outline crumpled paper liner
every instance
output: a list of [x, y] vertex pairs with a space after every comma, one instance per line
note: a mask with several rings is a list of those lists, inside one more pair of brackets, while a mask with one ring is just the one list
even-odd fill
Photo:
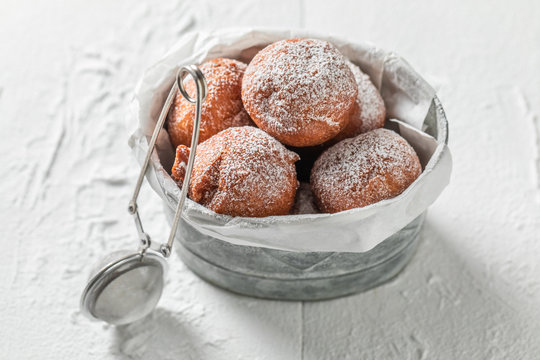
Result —
[[[309, 37], [323, 39], [332, 43], [347, 57], [365, 72], [379, 89], [386, 105], [388, 117], [400, 120], [390, 122], [413, 146], [419, 155], [424, 169], [423, 173], [407, 190], [397, 197], [364, 207], [333, 214], [292, 215], [261, 218], [232, 217], [216, 213], [188, 199], [184, 208], [183, 219], [202, 233], [232, 244], [301, 252], [366, 252], [406, 225], [426, 210], [436, 199], [449, 182], [452, 164], [450, 152], [443, 139], [437, 140], [421, 131], [429, 108], [435, 96], [435, 90], [417, 74], [406, 61], [394, 53], [385, 51], [367, 43], [359, 43], [340, 38], [304, 31], [231, 29], [224, 31], [209, 33], [200, 32], [187, 34], [156, 64], [148, 69], [138, 84], [128, 124], [131, 135], [129, 143], [139, 163], [143, 161], [153, 129], [178, 68], [184, 65], [199, 64], [208, 59], [219, 57], [232, 57], [247, 62], [263, 47], [278, 40], [297, 37]], [[147, 175], [150, 185], [174, 212], [180, 190], [168, 174], [174, 160], [174, 150], [166, 132], [162, 130]]]

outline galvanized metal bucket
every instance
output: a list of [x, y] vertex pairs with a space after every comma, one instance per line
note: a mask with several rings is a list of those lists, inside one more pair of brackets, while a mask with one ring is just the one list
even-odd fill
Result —
[[[213, 284], [236, 293], [262, 298], [285, 300], [320, 300], [342, 296], [359, 292], [375, 287], [397, 275], [405, 266], [413, 256], [419, 240], [419, 233], [425, 217], [425, 212], [413, 221], [368, 252], [360, 253], [336, 252], [293, 252], [231, 244], [204, 234], [182, 219], [177, 236], [176, 252], [190, 269], [200, 277]], [[424, 122], [424, 131], [440, 141], [446, 142], [448, 133], [446, 117], [438, 98], [435, 98]], [[166, 205], [165, 210], [168, 219], [172, 221], [174, 214], [174, 208]], [[337, 228], [335, 236], [340, 236]]]
[[[286, 300], [318, 300], [332, 298], [367, 290], [390, 279], [400, 272], [412, 257], [417, 246], [420, 230], [425, 217], [426, 205], [417, 217], [402, 228], [380, 242], [368, 251], [361, 252], [335, 251], [296, 251], [277, 250], [262, 245], [252, 246], [243, 239], [241, 244], [234, 241], [224, 241], [181, 217], [177, 235], [176, 251], [188, 267], [199, 276], [211, 283], [236, 293], [263, 298]], [[167, 182], [172, 183], [166, 172], [170, 169], [172, 149], [167, 138], [163, 141], [152, 158], [153, 167], [147, 175], [150, 184], [163, 199], [165, 204], [165, 213], [170, 223], [173, 219], [177, 195], [166, 189]], [[416, 123], [415, 127], [432, 136], [439, 145], [447, 144], [448, 124], [439, 99], [435, 96], [432, 100], [424, 120]], [[153, 81], [151, 87], [148, 83], [137, 107], [147, 107], [145, 115], [148, 119], [163, 106], [163, 98], [147, 95], [153, 91], [158, 92], [170, 86], [163, 80], [159, 80], [165, 85], [158, 89]], [[131, 142], [136, 155], [145, 151], [144, 146], [135, 143], [145, 137], [144, 120], [135, 132]], [[261, 37], [263, 42], [285, 35], [272, 33], [266, 36], [263, 30], [253, 33], [244, 33], [243, 38]], [[152, 69], [154, 78], [159, 77], [166, 67], [172, 68], [171, 60], [167, 59]], [[330, 237], [340, 238], [340, 228], [326, 230]], [[451, 168], [451, 161], [448, 154], [445, 160], [436, 157], [433, 161], [445, 161]], [[450, 173], [450, 169], [442, 172], [442, 179], [447, 182]], [[272, 225], [267, 224], [265, 231], [272, 231]], [[218, 44], [217, 48], [224, 49], [226, 44]], [[255, 53], [246, 48], [249, 57]], [[438, 166], [430, 160], [431, 168]], [[294, 243], [294, 238], [283, 239]], [[190, 47], [197, 43], [192, 39]], [[310, 219], [310, 225], [318, 220]], [[216, 56], [211, 51], [208, 56]], [[146, 124], [150, 130], [152, 124]]]

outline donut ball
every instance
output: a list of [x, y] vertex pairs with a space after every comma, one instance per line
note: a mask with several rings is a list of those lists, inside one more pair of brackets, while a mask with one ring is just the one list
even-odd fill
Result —
[[375, 203], [382, 200], [391, 198], [400, 194], [419, 176], [422, 171], [421, 165], [416, 153], [406, 140], [394, 132], [386, 129], [377, 129], [352, 138], [343, 140], [325, 151], [314, 164], [311, 175], [311, 186], [319, 209], [323, 212], [334, 213]]
[[349, 122], [345, 128], [332, 140], [332, 143], [336, 143], [346, 138], [354, 137], [358, 135], [384, 126], [386, 114], [384, 102], [379, 92], [370, 80], [369, 76], [363, 73], [360, 68], [348, 60], [346, 61], [354, 76], [358, 87], [358, 94], [355, 103], [353, 112]]
[[[243, 106], [241, 98], [241, 83], [247, 65], [239, 61], [225, 58], [218, 58], [203, 63], [200, 68], [206, 79], [208, 91], [206, 99], [202, 106], [199, 143], [227, 128], [253, 124]], [[167, 125], [170, 138], [175, 149], [178, 145], [190, 146], [193, 128], [193, 122], [195, 114], [195, 105], [189, 102], [178, 92], [168, 116]], [[185, 90], [192, 96], [196, 96], [196, 83], [189, 77], [184, 80]]]
[[325, 41], [310, 39], [290, 39], [274, 43], [261, 50], [249, 64], [242, 82], [242, 98], [245, 108], [256, 125], [286, 145], [298, 147], [318, 145], [334, 137], [346, 126], [353, 111], [358, 89], [354, 76], [341, 53], [332, 45]]
[[306, 182], [300, 182], [300, 185], [296, 193], [296, 196], [294, 204], [291, 210], [291, 214], [295, 215], [300, 214], [316, 214], [321, 212], [318, 209], [312, 192], [310, 183]]
[[[294, 163], [299, 159], [298, 155], [287, 149], [275, 139], [260, 129], [250, 126], [227, 128], [198, 145], [191, 182], [188, 193], [191, 199], [218, 213], [232, 216], [255, 217], [263, 217], [275, 215], [288, 215], [293, 205], [298, 184]], [[176, 159], [172, 171], [172, 176], [180, 185], [184, 179], [189, 149], [182, 145], [177, 148]]]

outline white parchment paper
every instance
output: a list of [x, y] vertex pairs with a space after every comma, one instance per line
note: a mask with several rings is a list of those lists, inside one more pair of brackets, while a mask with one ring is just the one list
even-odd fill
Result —
[[[191, 33], [186, 35], [155, 65], [146, 71], [137, 87], [131, 115], [127, 120], [131, 135], [129, 143], [141, 164], [148, 147], [148, 141], [178, 68], [184, 65], [199, 64], [208, 59], [219, 57], [229, 57], [249, 62], [259, 49], [278, 40], [296, 37], [309, 37], [327, 40], [336, 46], [341, 52], [370, 76], [374, 84], [379, 88], [387, 108], [387, 115], [400, 121], [391, 121], [396, 129], [411, 143], [419, 155], [424, 169], [420, 177], [401, 195], [369, 206], [333, 214], [293, 215], [262, 218], [242, 218], [217, 214], [188, 199], [185, 206], [183, 219], [202, 233], [233, 244], [302, 252], [319, 251], [364, 252], [371, 249], [424, 212], [437, 198], [449, 181], [452, 161], [448, 147], [443, 140], [437, 140], [420, 131], [436, 92], [401, 58], [394, 53], [385, 51], [367, 43], [352, 42], [345, 39], [304, 31], [231, 29], [212, 33]], [[166, 132], [162, 130], [147, 177], [152, 187], [166, 203], [169, 210], [174, 211], [180, 191], [168, 173], [174, 159], [174, 151]]]

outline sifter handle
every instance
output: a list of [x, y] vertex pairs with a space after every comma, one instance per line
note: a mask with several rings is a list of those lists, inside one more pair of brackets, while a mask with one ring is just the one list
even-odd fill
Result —
[[[160, 251], [164, 257], [170, 256], [175, 236], [187, 194], [192, 173], [199, 135], [200, 122], [202, 107], [202, 103], [205, 101], [207, 93], [207, 86], [205, 78], [200, 69], [194, 65], [189, 65], [179, 69], [176, 76], [176, 80], [170, 91], [160, 114], [149, 143], [148, 148], [134, 191], [133, 195], [128, 207], [129, 213], [133, 215], [135, 223], [141, 243], [143, 252], [150, 246], [150, 237], [144, 231], [138, 211], [137, 200], [149, 163], [151, 155], [154, 149], [159, 134], [162, 128], [177, 91], [178, 90], [187, 101], [196, 105], [196, 109], [193, 130], [190, 153], [181, 192], [172, 226], [167, 243], [160, 246]], [[196, 85], [196, 98], [191, 97], [184, 88], [183, 79], [187, 74], [191, 75]]]

